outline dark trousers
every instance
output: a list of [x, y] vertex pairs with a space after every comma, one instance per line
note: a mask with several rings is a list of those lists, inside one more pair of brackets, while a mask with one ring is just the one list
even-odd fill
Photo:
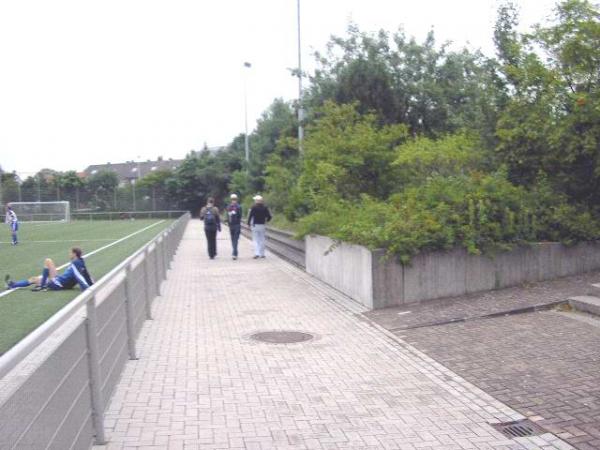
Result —
[[230, 225], [229, 228], [230, 228], [230, 232], [231, 240], [233, 251], [232, 255], [236, 257], [238, 256], [238, 244], [240, 235], [241, 227], [240, 225]]
[[207, 229], [205, 227], [205, 233], [207, 241], [208, 253], [208, 254], [210, 258], [214, 258], [217, 254], [217, 246], [216, 241], [217, 229], [213, 230]]

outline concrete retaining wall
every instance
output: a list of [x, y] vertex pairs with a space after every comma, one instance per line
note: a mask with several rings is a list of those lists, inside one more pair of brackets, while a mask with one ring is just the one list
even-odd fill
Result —
[[318, 236], [307, 236], [306, 241], [306, 271], [353, 298], [359, 300], [369, 308], [373, 308], [373, 280], [372, 276], [373, 256], [372, 252], [361, 246], [339, 243], [332, 249], [334, 242], [329, 238]]
[[527, 282], [534, 282], [583, 273], [600, 269], [600, 245], [596, 243], [583, 243], [570, 247], [557, 243], [541, 243], [500, 253], [493, 257], [470, 255], [462, 248], [446, 252], [434, 252], [417, 255], [412, 261], [410, 266], [404, 266], [391, 259], [385, 259], [383, 250], [372, 251], [360, 246], [344, 244], [335, 245], [333, 240], [319, 236], [306, 238], [306, 267], [307, 271], [370, 308], [375, 309], [391, 306], [515, 286]]

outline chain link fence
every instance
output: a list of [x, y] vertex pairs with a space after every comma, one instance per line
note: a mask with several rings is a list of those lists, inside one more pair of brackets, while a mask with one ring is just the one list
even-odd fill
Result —
[[134, 212], [167, 211], [177, 209], [177, 202], [169, 199], [162, 187], [137, 186], [132, 184], [110, 188], [99, 187], [92, 190], [85, 186], [69, 187], [52, 186], [48, 182], [35, 178], [35, 182], [21, 183], [4, 178], [0, 184], [0, 206], [13, 202], [48, 202], [69, 201], [71, 214], [90, 212], [108, 212], [123, 211]]

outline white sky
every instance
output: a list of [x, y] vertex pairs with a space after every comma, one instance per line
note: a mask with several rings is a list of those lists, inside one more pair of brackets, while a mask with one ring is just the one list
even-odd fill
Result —
[[[243, 86], [244, 75], [248, 76], [250, 126], [275, 97], [296, 98], [297, 82], [286, 69], [297, 66], [296, 39], [296, 0], [105, 0], [101, 1], [67, 0], [0, 0], [0, 165], [6, 170], [16, 170], [23, 175], [44, 168], [83, 170], [88, 164], [152, 158], [159, 156], [178, 158], [206, 143], [210, 146], [225, 145], [244, 129]], [[421, 40], [433, 25], [438, 41], [450, 40], [461, 46], [467, 44], [493, 54], [492, 29], [499, 0], [302, 0], [303, 63], [309, 71], [313, 66], [312, 51], [323, 49], [331, 34], [343, 35], [350, 18], [364, 31], [395, 30], [400, 26]], [[555, 0], [520, 0], [523, 27], [548, 18]], [[253, 68], [243, 69], [243, 61], [251, 61]]]

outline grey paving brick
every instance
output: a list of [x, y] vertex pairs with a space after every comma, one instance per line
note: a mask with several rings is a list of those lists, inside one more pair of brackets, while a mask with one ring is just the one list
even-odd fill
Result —
[[[108, 439], [116, 448], [141, 448], [142, 443], [170, 449], [217, 448], [271, 449], [276, 448], [344, 449], [351, 448], [429, 449], [474, 448], [525, 448], [516, 442], [507, 447], [505, 439], [486, 422], [518, 414], [468, 382], [426, 354], [357, 315], [365, 309], [289, 265], [269, 255], [266, 260], [252, 260], [249, 241], [241, 241], [241, 259], [232, 262], [224, 232], [219, 239], [219, 257], [212, 262], [206, 257], [201, 224], [192, 220], [180, 246], [162, 296], [154, 302], [153, 320], [145, 323], [138, 344], [140, 360], [129, 361], [109, 406]], [[287, 329], [313, 332], [318, 338], [302, 344], [270, 345], [247, 339], [255, 331]]]

